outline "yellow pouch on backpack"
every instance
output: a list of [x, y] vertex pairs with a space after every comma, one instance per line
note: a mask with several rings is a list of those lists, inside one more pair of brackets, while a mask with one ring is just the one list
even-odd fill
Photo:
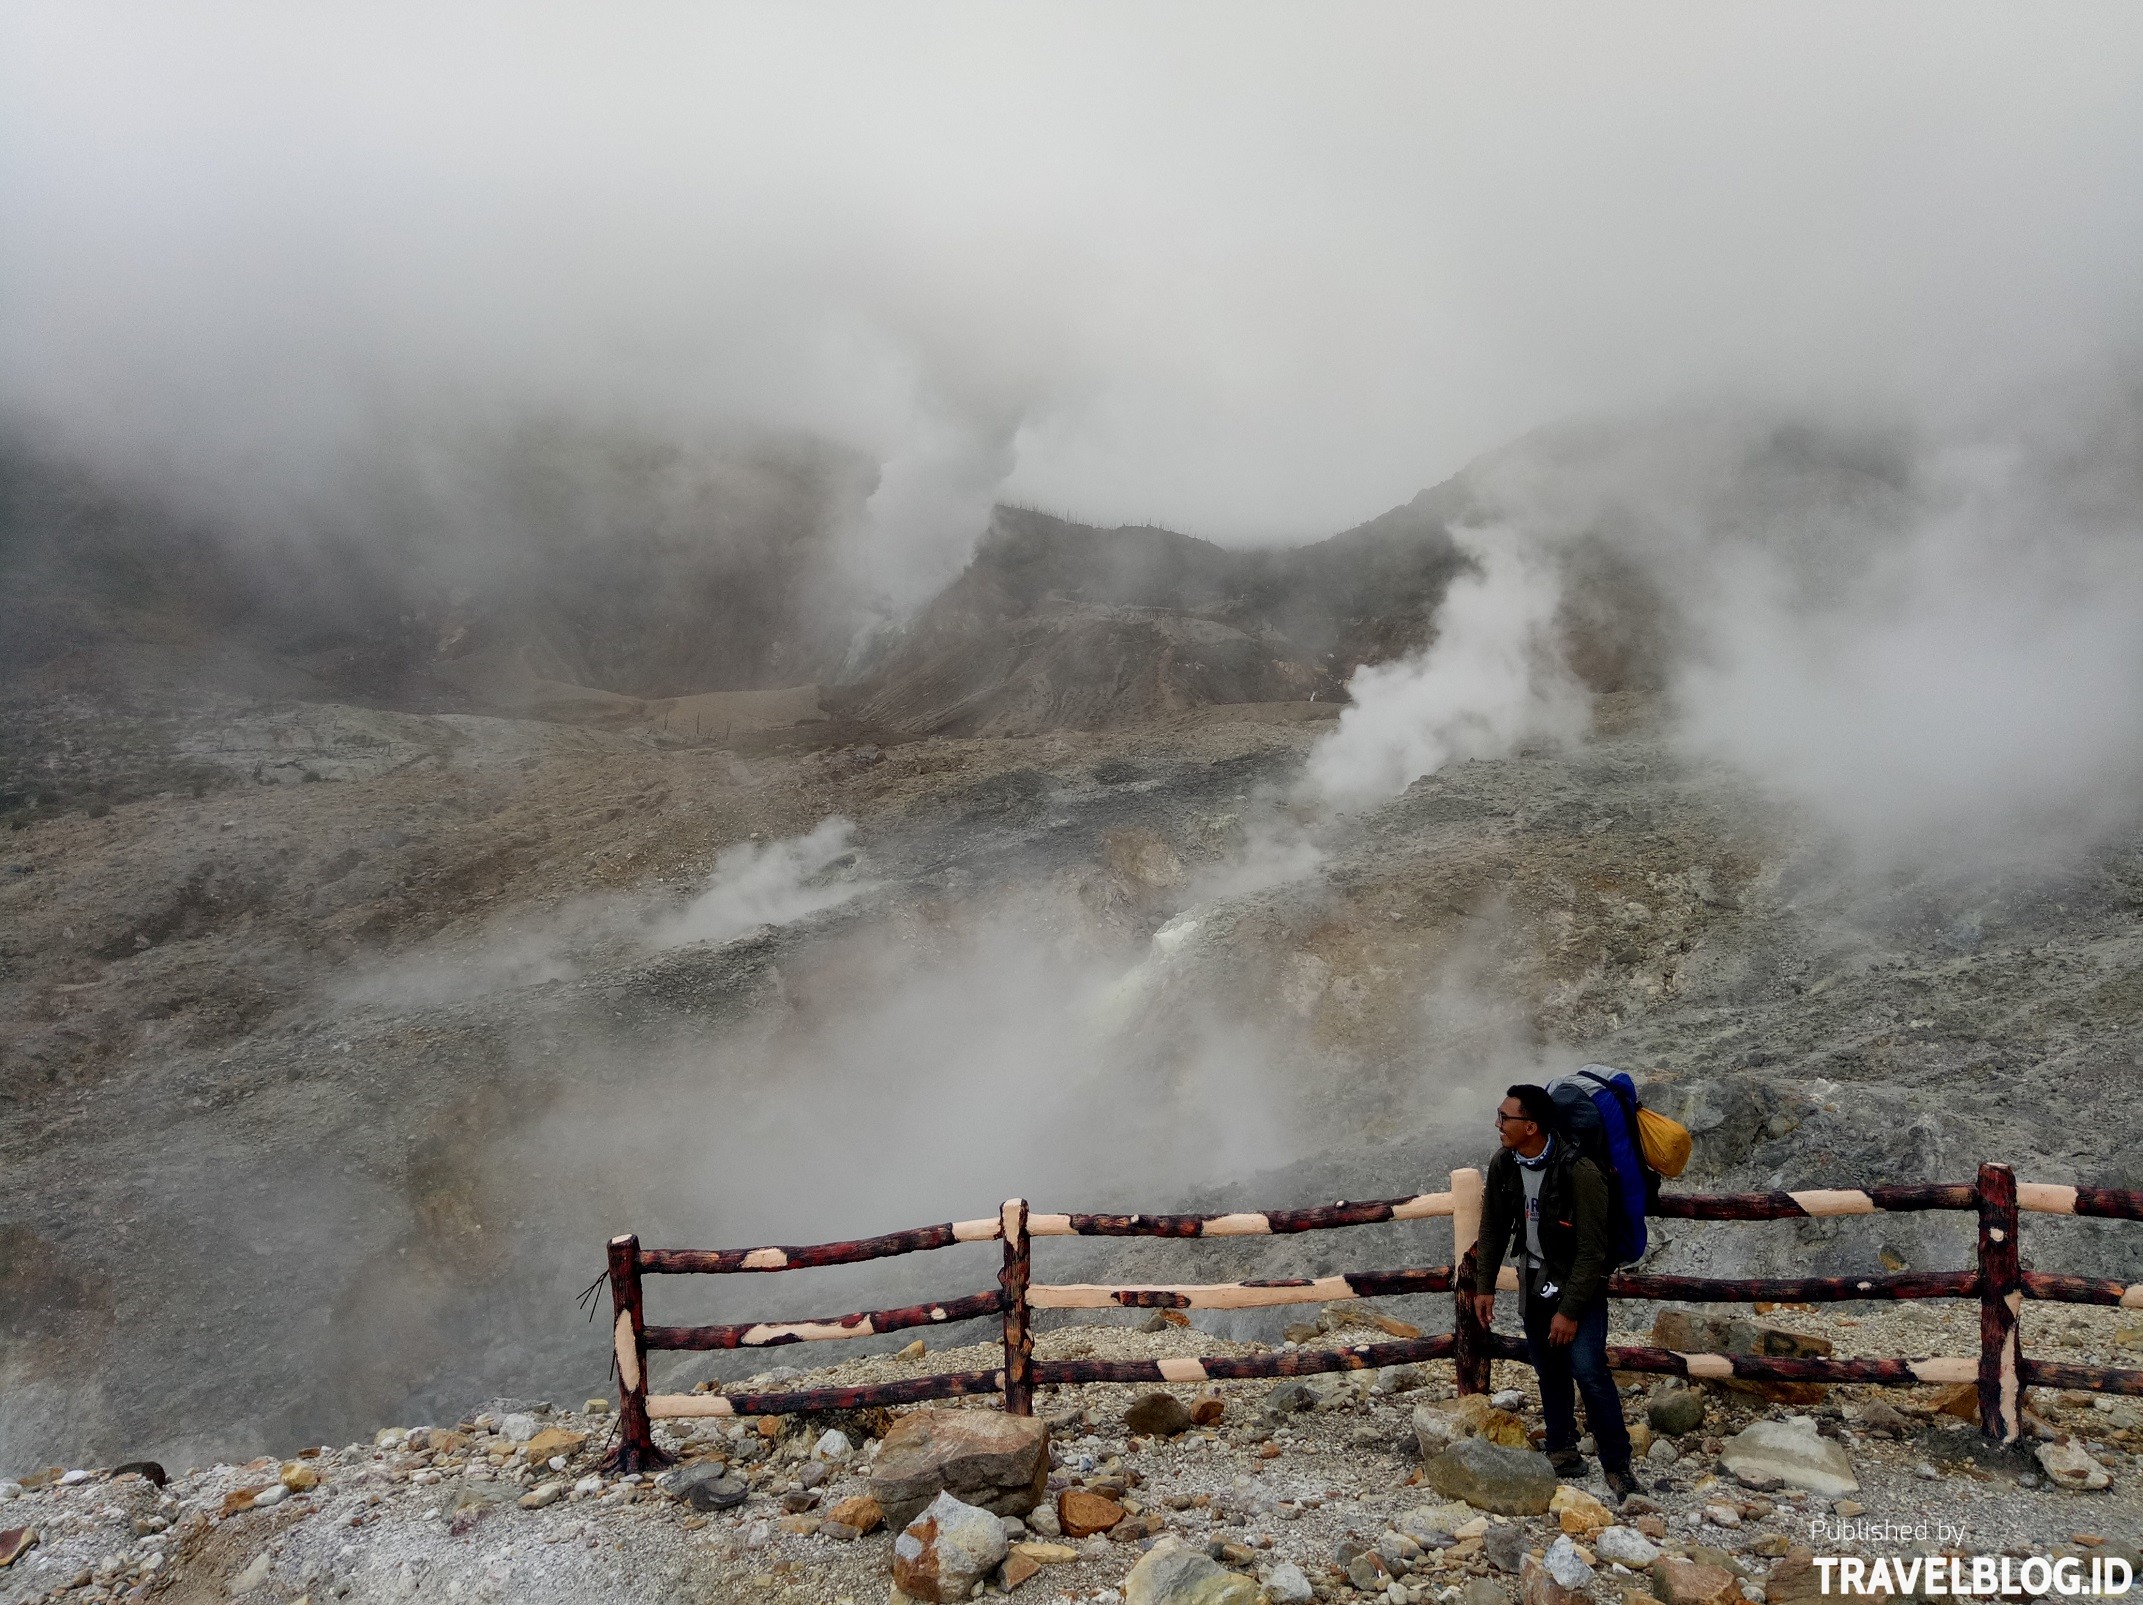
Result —
[[1682, 1124], [1641, 1105], [1637, 1112], [1638, 1138], [1646, 1163], [1664, 1177], [1676, 1178], [1681, 1175], [1691, 1157], [1692, 1139], [1690, 1132]]

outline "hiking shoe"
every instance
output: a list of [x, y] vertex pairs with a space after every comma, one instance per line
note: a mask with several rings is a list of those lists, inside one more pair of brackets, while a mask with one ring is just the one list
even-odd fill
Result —
[[1588, 1471], [1588, 1461], [1575, 1447], [1548, 1451], [1547, 1457], [1551, 1466], [1560, 1477], [1582, 1477]]
[[1645, 1493], [1644, 1487], [1629, 1470], [1610, 1470], [1605, 1473], [1605, 1480], [1612, 1502], [1619, 1505], [1628, 1496]]

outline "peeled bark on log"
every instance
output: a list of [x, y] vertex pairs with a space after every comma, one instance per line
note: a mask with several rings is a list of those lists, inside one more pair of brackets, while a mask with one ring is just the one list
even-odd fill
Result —
[[1610, 1277], [1607, 1290], [1610, 1297], [1667, 1301], [1739, 1303], [1761, 1301], [1822, 1303], [1867, 1300], [1898, 1300], [1977, 1297], [1980, 1282], [1976, 1272], [1879, 1274], [1870, 1276], [1784, 1279], [1731, 1279], [1619, 1273]]
[[2091, 1278], [2066, 1274], [2025, 1271], [2020, 1274], [2020, 1284], [2025, 1297], [2037, 1300], [2117, 1306], [2128, 1308], [2143, 1308], [2143, 1283], [2131, 1284], [2109, 1279]]
[[1830, 1189], [1733, 1194], [1661, 1194], [1647, 1213], [1660, 1218], [1727, 1220], [1797, 1219], [1820, 1215], [1974, 1209], [1977, 1195], [1970, 1183], [1914, 1186], [1880, 1186], [1863, 1189]]
[[1121, 1361], [1077, 1360], [1036, 1362], [1035, 1371], [1037, 1384], [1128, 1383], [1160, 1382], [1188, 1383], [1302, 1375], [1349, 1369], [1371, 1369], [1448, 1357], [1453, 1347], [1450, 1334], [1327, 1350], [1294, 1349], [1252, 1355]]
[[2023, 1385], [2125, 1395], [2143, 1395], [2143, 1370], [2124, 1369], [2092, 1365], [2037, 1361], [2025, 1356], [2019, 1360], [2019, 1376]]
[[[1905, 1385], [1971, 1380], [1976, 1362], [1963, 1357], [1934, 1357], [1915, 1359], [1778, 1358], [1701, 1353], [1691, 1354], [1657, 1348], [1610, 1346], [1606, 1354], [1613, 1369], [1684, 1376], [1705, 1380], [1743, 1379], [1747, 1380]], [[1491, 1331], [1485, 1335], [1488, 1351], [1495, 1357], [1529, 1362], [1529, 1351], [1523, 1339]]]
[[896, 1382], [853, 1387], [813, 1389], [782, 1393], [660, 1395], [650, 1400], [650, 1412], [657, 1418], [758, 1415], [782, 1415], [869, 1408], [1002, 1392], [1004, 1377], [1000, 1370], [935, 1374]]
[[1432, 1218], [1452, 1213], [1450, 1193], [1367, 1201], [1341, 1201], [1329, 1206], [1206, 1215], [1072, 1213], [1061, 1217], [1071, 1235], [1181, 1237], [1286, 1234], [1400, 1220]]
[[2093, 1187], [2077, 1187], [2074, 1213], [2083, 1216], [2132, 1220], [2143, 1220], [2143, 1192]]
[[996, 1314], [1005, 1307], [1002, 1292], [984, 1292], [946, 1301], [791, 1322], [769, 1322], [703, 1326], [651, 1326], [644, 1329], [643, 1348], [665, 1350], [709, 1350], [770, 1347], [802, 1342], [857, 1338], [922, 1326], [944, 1325]]
[[945, 1247], [962, 1240], [952, 1222], [873, 1237], [816, 1244], [728, 1250], [659, 1249], [640, 1251], [642, 1273], [681, 1274], [730, 1274], [746, 1272], [770, 1272], [853, 1263]]

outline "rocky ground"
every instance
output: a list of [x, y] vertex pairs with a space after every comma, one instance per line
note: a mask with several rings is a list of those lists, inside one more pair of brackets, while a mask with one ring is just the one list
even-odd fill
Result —
[[[1987, 1451], [1975, 1430], [1939, 1412], [1940, 1390], [1843, 1388], [1797, 1408], [1724, 1392], [1693, 1397], [1694, 1414], [1671, 1419], [1676, 1385], [1636, 1380], [1625, 1390], [1648, 1492], [1613, 1516], [1623, 1537], [1601, 1538], [1603, 1485], [1591, 1474], [1557, 1496], [1572, 1513], [1512, 1519], [1472, 1510], [1426, 1487], [1414, 1412], [1450, 1395], [1448, 1367], [1438, 1364], [1280, 1383], [1220, 1383], [1196, 1395], [1222, 1402], [1217, 1418], [1170, 1438], [1128, 1432], [1124, 1413], [1147, 1389], [1113, 1386], [1043, 1391], [1037, 1410], [1052, 1426], [1050, 1488], [1097, 1491], [1125, 1514], [1107, 1536], [1064, 1539], [1048, 1506], [1007, 1532], [1040, 1566], [1013, 1591], [1034, 1600], [1114, 1600], [1141, 1553], [1172, 1533], [1286, 1600], [1300, 1575], [1320, 1599], [1489, 1605], [1516, 1597], [1516, 1570], [1569, 1531], [1594, 1570], [1579, 1592], [1611, 1605], [1631, 1597], [1674, 1599], [1630, 1539], [1728, 1571], [1748, 1601], [1803, 1599], [1807, 1567], [1791, 1554], [2136, 1554], [2143, 1537], [2142, 1414], [2125, 1402], [2043, 1394], [2033, 1401], [2041, 1436], [2076, 1441], [2113, 1472], [2110, 1488], [2085, 1494], [2050, 1486], [2027, 1456]], [[0, 1575], [0, 1600], [257, 1600], [773, 1601], [834, 1605], [888, 1597], [891, 1535], [822, 1530], [837, 1505], [865, 1495], [887, 1414], [712, 1423], [659, 1435], [687, 1466], [726, 1462], [742, 1501], [723, 1511], [695, 1510], [659, 1479], [607, 1476], [596, 1467], [614, 1420], [608, 1412], [499, 1399], [447, 1425], [384, 1429], [366, 1442], [178, 1471], [162, 1487], [137, 1471], [57, 1468], [0, 1487], [0, 1526], [36, 1537]], [[1858, 1488], [1825, 1496], [1791, 1487], [1753, 1491], [1721, 1464], [1740, 1430], [1800, 1409], [1846, 1454]], [[1253, 1350], [1191, 1329], [1060, 1327], [1038, 1344], [1044, 1357], [1151, 1358]], [[1892, 1309], [1836, 1321], [1786, 1313], [1775, 1319], [1887, 1352], [1968, 1347], [1965, 1324]], [[994, 1351], [981, 1347], [852, 1360], [828, 1371], [760, 1377], [787, 1386], [847, 1384], [989, 1365]], [[2120, 1344], [2111, 1312], [2042, 1338], [2064, 1354], [2101, 1354]], [[1495, 1401], [1537, 1432], [1539, 1416], [1525, 1368], [1498, 1362]], [[1870, 1523], [1915, 1529], [1894, 1540]]]
[[[1295, 800], [1302, 755], [1328, 723], [1319, 703], [1206, 707], [1118, 729], [974, 740], [866, 741], [828, 720], [712, 745], [584, 725], [171, 696], [112, 724], [67, 701], [12, 705], [53, 765], [137, 786], [8, 834], [0, 892], [0, 1156], [11, 1181], [0, 1204], [0, 1465], [226, 1458], [499, 1394], [567, 1391], [596, 1342], [572, 1306], [613, 1230], [697, 1245], [837, 1237], [987, 1213], [1014, 1192], [1045, 1208], [1260, 1207], [1417, 1192], [1484, 1156], [1487, 1109], [1503, 1084], [1595, 1058], [1629, 1067], [1699, 1134], [1688, 1185], [1787, 1186], [1968, 1178], [1981, 1158], [2011, 1159], [2028, 1179], [2139, 1186], [2130, 1080], [2143, 1039], [2143, 858], [2131, 842], [2051, 875], [1866, 877], [1733, 778], [1676, 756], [1642, 697], [1601, 697], [1588, 744], [1454, 766], [1377, 811], [1330, 817]], [[1653, 1268], [1751, 1274], [1964, 1264], [1970, 1224], [1959, 1216], [1888, 1216], [1747, 1227], [1657, 1222]], [[1337, 1261], [1328, 1238], [1109, 1246], [1112, 1275], [1221, 1276], [1444, 1261], [1436, 1227], [1368, 1232]], [[744, 1307], [765, 1289], [663, 1289], [679, 1319], [816, 1313], [913, 1299], [885, 1279], [821, 1271], [797, 1308]], [[2042, 1268], [2133, 1277], [2134, 1227], [2032, 1218], [2024, 1253]], [[770, 893], [751, 879], [831, 816], [854, 833]], [[1277, 1340], [1279, 1318], [1217, 1321], [1217, 1336]], [[1066, 1280], [1101, 1251], [1059, 1244]]]

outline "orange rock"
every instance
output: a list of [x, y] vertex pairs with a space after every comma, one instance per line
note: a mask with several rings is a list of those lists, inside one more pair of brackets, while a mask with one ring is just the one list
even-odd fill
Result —
[[1066, 1537], [1081, 1538], [1109, 1531], [1124, 1519], [1127, 1513], [1120, 1504], [1102, 1495], [1083, 1490], [1069, 1489], [1058, 1494], [1057, 1511], [1060, 1525]]
[[824, 1513], [826, 1520], [843, 1524], [854, 1529], [860, 1534], [867, 1534], [883, 1524], [884, 1514], [877, 1501], [867, 1496], [858, 1496], [839, 1501]]
[[256, 1497], [265, 1490], [261, 1487], [256, 1486], [237, 1489], [225, 1496], [220, 1514], [227, 1516], [242, 1512], [251, 1508]]
[[586, 1442], [587, 1434], [549, 1426], [528, 1439], [524, 1452], [527, 1460], [531, 1465], [541, 1465], [558, 1456], [572, 1457], [579, 1452]]
[[1200, 1425], [1211, 1425], [1220, 1421], [1225, 1413], [1225, 1402], [1217, 1397], [1205, 1397], [1197, 1400], [1191, 1406], [1191, 1416], [1194, 1423]]
[[1654, 1563], [1652, 1570], [1653, 1591], [1665, 1605], [1731, 1605], [1742, 1598], [1738, 1583], [1732, 1574], [1718, 1567], [1666, 1555]]
[[1972, 1422], [1977, 1422], [1980, 1416], [1977, 1383], [1960, 1383], [1941, 1390], [1932, 1401], [1933, 1408], [1939, 1413]]
[[1008, 1554], [1000, 1569], [1000, 1585], [1008, 1591], [1017, 1588], [1040, 1572], [1041, 1566], [1039, 1562], [1016, 1550]]

